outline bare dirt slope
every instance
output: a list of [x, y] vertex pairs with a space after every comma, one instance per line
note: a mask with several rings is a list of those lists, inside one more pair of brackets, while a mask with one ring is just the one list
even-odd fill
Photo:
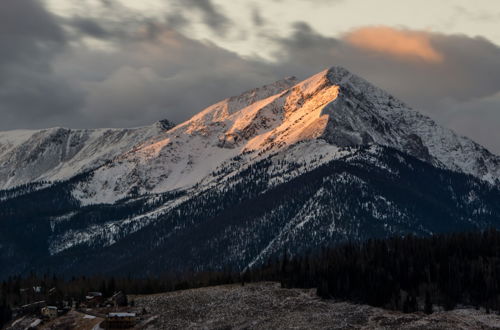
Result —
[[438, 312], [428, 316], [422, 313], [408, 314], [388, 311], [363, 305], [322, 300], [315, 296], [314, 290], [288, 289], [281, 289], [278, 283], [258, 283], [254, 284], [220, 286], [153, 295], [131, 297], [135, 302], [136, 307], [145, 308], [149, 314], [157, 315], [156, 320], [143, 328], [150, 329], [295, 329], [500, 329], [500, 316], [469, 309], [462, 309], [449, 312]]

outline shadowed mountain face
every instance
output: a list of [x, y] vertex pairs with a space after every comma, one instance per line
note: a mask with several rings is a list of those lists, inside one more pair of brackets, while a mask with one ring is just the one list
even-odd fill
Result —
[[74, 131], [61, 129], [32, 132], [0, 132], [0, 182], [8, 190], [0, 191], [0, 261], [9, 266], [1, 270], [0, 276], [33, 270], [53, 270], [68, 274], [99, 272], [116, 273], [124, 271], [143, 274], [168, 270], [242, 268], [260, 264], [286, 250], [296, 253], [347, 240], [413, 233], [420, 235], [500, 226], [500, 159], [472, 141], [440, 126], [371, 84], [342, 68], [334, 67], [299, 83], [291, 78], [222, 101], [204, 110], [189, 120], [174, 127], [162, 121], [150, 127], [125, 130]]

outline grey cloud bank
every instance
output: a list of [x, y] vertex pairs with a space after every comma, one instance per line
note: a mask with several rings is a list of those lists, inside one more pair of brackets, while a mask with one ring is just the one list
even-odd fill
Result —
[[58, 116], [73, 110], [83, 102], [82, 95], [69, 87], [67, 82], [53, 72], [53, 61], [56, 55], [66, 47], [66, 39], [63, 30], [57, 23], [54, 17], [43, 8], [38, 2], [23, 0], [5, 0], [0, 2], [0, 111], [2, 118], [0, 126], [4, 129], [15, 128], [21, 126], [32, 126], [34, 121], [39, 123], [42, 118], [47, 119], [45, 123], [55, 122]]

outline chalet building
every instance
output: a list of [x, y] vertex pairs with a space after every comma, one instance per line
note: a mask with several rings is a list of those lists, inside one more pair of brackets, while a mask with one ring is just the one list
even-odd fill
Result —
[[100, 292], [88, 292], [85, 298], [85, 303], [84, 301], [85, 306], [90, 307], [97, 307], [101, 305], [104, 301], [103, 294]]
[[98, 298], [102, 298], [103, 296], [104, 295], [100, 292], [88, 292], [86, 298], [89, 299]]
[[58, 314], [58, 310], [57, 307], [53, 306], [46, 306], [41, 309], [41, 315], [46, 318], [51, 319], [57, 318]]
[[109, 330], [120, 329], [124, 329], [131, 328], [135, 326], [137, 322], [137, 318], [135, 313], [115, 312], [117, 313], [109, 313], [106, 318], [105, 323], [103, 321], [104, 329]]

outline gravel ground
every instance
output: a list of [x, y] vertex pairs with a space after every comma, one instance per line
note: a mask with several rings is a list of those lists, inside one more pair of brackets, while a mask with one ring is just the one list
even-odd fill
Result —
[[369, 306], [323, 300], [315, 296], [314, 290], [290, 289], [281, 289], [278, 283], [256, 283], [244, 285], [229, 285], [181, 291], [169, 293], [143, 296], [132, 296], [136, 306], [147, 310], [149, 314], [157, 317], [142, 329], [500, 329], [500, 316], [469, 309], [462, 309], [449, 312], [439, 312], [428, 316], [422, 313], [408, 314], [383, 310]]

